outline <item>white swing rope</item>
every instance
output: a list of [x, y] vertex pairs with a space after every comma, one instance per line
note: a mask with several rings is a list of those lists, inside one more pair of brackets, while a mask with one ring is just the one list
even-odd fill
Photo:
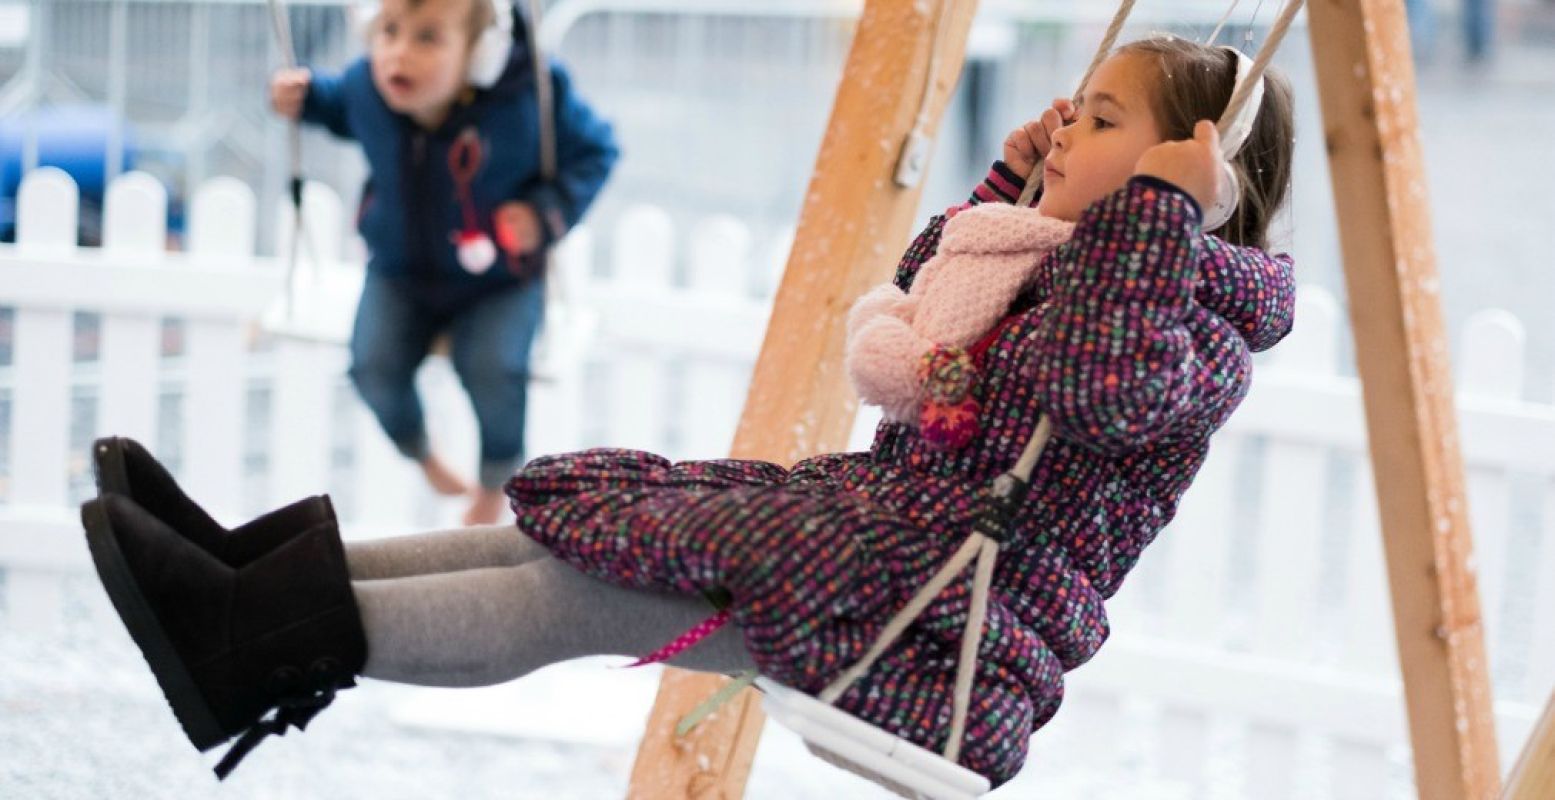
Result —
[[1203, 43], [1207, 46], [1212, 46], [1222, 31], [1241, 0], [1233, 0], [1228, 8], [1215, 27]]
[[[871, 667], [970, 561], [976, 560], [972, 597], [966, 626], [963, 633], [953, 699], [952, 726], [943, 756], [954, 763], [958, 760], [965, 727], [995, 565], [1001, 540], [1008, 535], [1008, 521], [1023, 504], [1032, 472], [1051, 435], [1051, 421], [1045, 414], [1039, 421], [1014, 468], [994, 481], [985, 509], [991, 511], [978, 517], [972, 532], [958, 550], [889, 622], [866, 654], [822, 691], [818, 699], [832, 705]], [[1270, 31], [1246, 78], [1236, 87], [1220, 120], [1220, 126], [1232, 120], [1261, 76], [1305, 0], [1290, 0]], [[1080, 86], [1086, 82], [1111, 49], [1134, 0], [1124, 0]], [[1031, 180], [1020, 205], [1028, 204], [1039, 180]]]
[[552, 88], [547, 61], [540, 47], [540, 27], [542, 19], [542, 0], [528, 0], [529, 42], [540, 118], [539, 123], [540, 169], [542, 179], [549, 182], [556, 179], [558, 167], [555, 139], [555, 122], [552, 110]]
[[[553, 92], [548, 61], [540, 45], [540, 30], [543, 17], [543, 0], [527, 0], [529, 48], [535, 84], [539, 132], [539, 159], [541, 179], [551, 185], [557, 180], [558, 169]], [[565, 281], [551, 279], [555, 264], [555, 242], [553, 246], [544, 250], [540, 273], [546, 280], [547, 305], [565, 306]], [[543, 232], [546, 222], [538, 207], [535, 211]]]
[[[293, 208], [293, 228], [290, 242], [284, 288], [284, 319], [291, 320], [294, 309], [294, 293], [300, 245], [305, 245], [316, 270], [320, 262], [318, 253], [309, 234], [303, 211], [303, 194], [305, 183], [302, 173], [301, 132], [301, 119], [291, 119], [288, 124], [288, 158], [289, 172], [288, 191]], [[298, 66], [287, 10], [281, 0], [268, 0], [273, 32], [283, 65], [288, 69], [294, 69]]]
[[[284, 317], [289, 320], [292, 316], [294, 300], [293, 296], [299, 248], [304, 226], [302, 196], [303, 182], [301, 168], [301, 144], [300, 119], [293, 119], [288, 121], [288, 153], [289, 177], [288, 189], [293, 207], [293, 228], [290, 242], [284, 288]], [[272, 28], [283, 64], [288, 69], [295, 69], [297, 64], [287, 9], [283, 7], [280, 0], [269, 0], [268, 4], [271, 17]]]

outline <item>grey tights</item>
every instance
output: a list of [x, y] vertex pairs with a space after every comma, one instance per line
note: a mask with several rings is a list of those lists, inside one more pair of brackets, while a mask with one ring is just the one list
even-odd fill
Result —
[[[663, 645], [712, 613], [710, 606], [699, 598], [618, 587], [576, 570], [509, 525], [494, 525], [346, 543], [347, 562], [368, 642], [366, 677], [429, 686], [462, 687], [489, 685], [508, 681], [550, 664], [587, 655], [641, 656]], [[754, 666], [737, 629], [730, 624], [671, 661], [675, 667], [730, 673]]]

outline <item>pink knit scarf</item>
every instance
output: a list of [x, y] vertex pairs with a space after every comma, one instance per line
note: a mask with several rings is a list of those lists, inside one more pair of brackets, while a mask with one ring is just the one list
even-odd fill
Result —
[[990, 202], [963, 210], [946, 222], [937, 253], [922, 266], [908, 294], [887, 283], [866, 293], [853, 306], [848, 317], [846, 367], [863, 402], [881, 407], [887, 420], [916, 424], [929, 443], [949, 450], [963, 446], [977, 433], [979, 409], [971, 394], [977, 370], [969, 349], [1003, 318], [1014, 298], [1028, 283], [1045, 256], [1070, 238], [1074, 224], [1049, 218], [1033, 209]]

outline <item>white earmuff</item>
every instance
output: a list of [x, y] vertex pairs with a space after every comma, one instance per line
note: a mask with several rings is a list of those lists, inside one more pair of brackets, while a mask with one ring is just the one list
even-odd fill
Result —
[[380, 3], [369, 0], [361, 0], [350, 7], [349, 12], [349, 19], [351, 26], [362, 40], [370, 42], [373, 28], [381, 8]]
[[[1231, 162], [1240, 151], [1253, 130], [1264, 93], [1264, 81], [1261, 77], [1252, 87], [1245, 103], [1228, 123], [1220, 139], [1222, 159], [1221, 166], [1221, 184], [1217, 192], [1216, 202], [1209, 208], [1204, 209], [1203, 230], [1212, 231], [1224, 226], [1230, 219], [1238, 204], [1241, 192], [1238, 178]], [[1236, 80], [1233, 87], [1233, 93], [1244, 82], [1252, 67], [1253, 60], [1234, 47], [1221, 46], [1237, 55]]]
[[512, 38], [513, 10], [510, 0], [488, 0], [493, 4], [494, 17], [492, 23], [482, 30], [472, 47], [468, 71], [468, 81], [479, 88], [490, 88], [499, 80], [507, 65], [512, 49]]

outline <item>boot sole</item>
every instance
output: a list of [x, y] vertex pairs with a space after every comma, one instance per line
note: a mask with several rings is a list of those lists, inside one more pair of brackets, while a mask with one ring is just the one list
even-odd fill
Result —
[[111, 522], [100, 500], [92, 500], [82, 505], [82, 519], [92, 560], [108, 596], [154, 675], [166, 699], [191, 742], [202, 752], [230, 738], [224, 731], [139, 587], [113, 533]]

